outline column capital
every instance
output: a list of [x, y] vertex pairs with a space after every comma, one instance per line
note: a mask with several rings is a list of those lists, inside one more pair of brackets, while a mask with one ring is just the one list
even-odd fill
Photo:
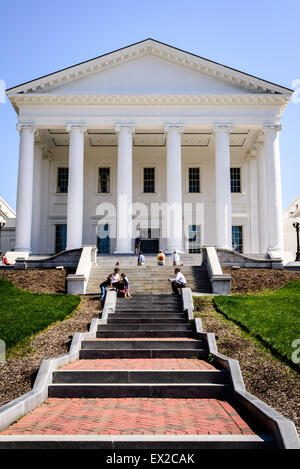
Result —
[[86, 125], [83, 123], [67, 123], [66, 128], [67, 132], [72, 132], [74, 130], [80, 130], [80, 132], [84, 134], [86, 131]]
[[20, 122], [16, 124], [16, 130], [20, 132], [21, 131], [27, 129], [25, 130], [29, 130], [34, 133], [37, 131], [36, 127], [34, 123], [24, 123]]
[[247, 152], [245, 156], [246, 160], [246, 161], [250, 161], [251, 160], [256, 159], [256, 152], [253, 150], [251, 150]]
[[224, 132], [230, 133], [232, 131], [233, 125], [230, 123], [217, 123], [213, 125], [213, 132], [215, 133], [222, 132], [226, 131]]
[[131, 123], [118, 123], [115, 125], [115, 129], [116, 133], [124, 132], [128, 132], [132, 134], [134, 132], [135, 128], [135, 124]]
[[280, 123], [275, 124], [273, 123], [265, 123], [263, 126], [263, 132], [265, 133], [271, 131], [281, 131], [282, 129], [282, 124]]
[[167, 133], [171, 131], [175, 131], [181, 133], [183, 133], [184, 129], [184, 125], [179, 123], [166, 123], [164, 127], [165, 132]]

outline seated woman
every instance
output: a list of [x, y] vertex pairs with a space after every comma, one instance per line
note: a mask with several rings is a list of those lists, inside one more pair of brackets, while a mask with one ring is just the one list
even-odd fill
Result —
[[112, 276], [111, 284], [114, 289], [119, 290], [123, 288], [123, 283], [119, 280], [121, 280], [119, 272], [121, 270], [117, 267], [115, 267]]

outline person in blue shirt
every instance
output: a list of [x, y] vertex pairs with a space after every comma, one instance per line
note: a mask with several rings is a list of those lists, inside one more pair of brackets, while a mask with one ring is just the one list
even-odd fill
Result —
[[138, 260], [137, 265], [140, 266], [144, 265], [145, 263], [145, 258], [142, 252], [140, 252], [138, 258]]

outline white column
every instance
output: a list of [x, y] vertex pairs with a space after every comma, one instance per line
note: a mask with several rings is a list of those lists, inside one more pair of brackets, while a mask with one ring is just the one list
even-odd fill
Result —
[[167, 171], [166, 198], [169, 214], [169, 235], [167, 239], [167, 253], [172, 253], [176, 250], [178, 252], [183, 252], [182, 231], [182, 173], [181, 150], [181, 134], [183, 131], [183, 126], [180, 124], [166, 124], [165, 129], [167, 136], [166, 140], [167, 156]]
[[34, 148], [34, 139], [35, 127], [32, 125], [22, 124], [18, 124], [17, 129], [20, 133], [19, 161], [18, 176], [17, 201], [16, 208], [16, 241], [15, 250], [21, 252], [31, 252], [31, 237], [32, 215], [33, 185]]
[[268, 247], [268, 226], [267, 219], [266, 196], [266, 189], [265, 156], [264, 143], [263, 138], [259, 138], [256, 144], [257, 170], [257, 183], [258, 205], [258, 220], [259, 242], [259, 252], [262, 254], [266, 254]]
[[264, 125], [265, 143], [265, 159], [266, 181], [267, 212], [268, 220], [268, 251], [279, 251], [284, 249], [283, 232], [282, 198], [281, 183], [280, 160], [279, 137], [279, 132], [281, 129], [281, 125], [266, 124], [268, 125]]
[[42, 146], [41, 142], [35, 142], [34, 147], [34, 182], [33, 189], [32, 222], [31, 245], [33, 253], [37, 254], [41, 254], [40, 247], [40, 239], [41, 217], [41, 210], [42, 188], [41, 176], [42, 162]]
[[116, 248], [115, 253], [122, 254], [133, 253], [132, 244], [132, 134], [134, 130], [134, 126], [131, 124], [118, 124], [115, 129], [118, 135], [118, 160], [117, 183], [117, 231]]
[[68, 193], [67, 222], [67, 249], [77, 249], [82, 247], [83, 210], [83, 188], [84, 166], [84, 140], [85, 126], [81, 124], [72, 124], [67, 126], [67, 131], [70, 132], [69, 151], [69, 170]]
[[258, 200], [257, 191], [257, 162], [255, 153], [251, 153], [246, 156], [247, 161], [248, 159], [249, 171], [249, 185], [250, 189], [249, 194], [250, 221], [251, 233], [251, 254], [259, 254], [259, 245], [258, 222], [258, 209], [257, 198]]
[[213, 129], [215, 134], [215, 164], [216, 186], [216, 244], [218, 248], [232, 249], [232, 219], [231, 198], [230, 175], [230, 133], [232, 129], [232, 126], [228, 124], [216, 124]]

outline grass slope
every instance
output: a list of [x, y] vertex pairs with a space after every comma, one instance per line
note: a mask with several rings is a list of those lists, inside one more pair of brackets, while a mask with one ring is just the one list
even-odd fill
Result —
[[273, 292], [266, 291], [259, 295], [251, 294], [244, 296], [222, 296], [214, 298], [214, 304], [226, 317], [236, 322], [242, 326], [252, 335], [258, 338], [274, 352], [292, 364], [292, 355], [295, 349], [292, 346], [292, 342], [296, 339], [300, 339], [300, 281], [296, 280]]
[[18, 289], [6, 280], [0, 278], [0, 339], [5, 341], [7, 349], [11, 348], [21, 341], [43, 330], [53, 323], [64, 319], [77, 307], [80, 302], [80, 297], [72, 295], [50, 294], [40, 294]]

